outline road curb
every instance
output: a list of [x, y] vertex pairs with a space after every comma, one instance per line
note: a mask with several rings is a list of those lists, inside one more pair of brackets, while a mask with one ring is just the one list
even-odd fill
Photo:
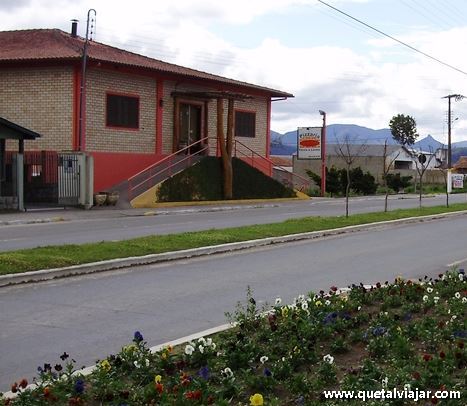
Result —
[[[233, 327], [230, 323], [229, 323], [207, 329], [200, 332], [194, 333], [190, 335], [166, 342], [149, 348], [152, 353], [155, 353], [162, 350], [170, 345], [175, 346], [190, 342], [199, 339], [199, 338], [209, 336], [220, 332], [225, 331]], [[91, 374], [97, 367], [97, 365], [92, 365], [75, 371], [72, 375], [79, 376], [86, 376]], [[10, 391], [3, 393], [3, 399], [11, 399], [16, 398], [19, 394]], [[26, 390], [33, 390], [38, 387], [36, 383], [32, 383], [27, 386]], [[1, 395], [0, 399], [2, 399]]]
[[58, 278], [88, 274], [107, 271], [134, 266], [138, 266], [198, 257], [215, 254], [219, 254], [283, 243], [314, 239], [374, 229], [392, 225], [416, 223], [458, 216], [467, 215], [467, 210], [455, 212], [393, 220], [345, 227], [327, 230], [310, 232], [238, 242], [170, 252], [109, 260], [73, 266], [6, 275], [0, 275], [0, 287], [12, 285], [50, 280]]

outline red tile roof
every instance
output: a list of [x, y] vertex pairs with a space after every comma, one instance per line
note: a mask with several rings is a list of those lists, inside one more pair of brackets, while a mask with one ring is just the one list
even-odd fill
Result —
[[[30, 30], [6, 31], [0, 32], [0, 65], [11, 63], [29, 63], [33, 61], [56, 61], [77, 60], [81, 59], [84, 39], [80, 37], [74, 37], [63, 31], [56, 29], [32, 29]], [[124, 66], [140, 68], [195, 79], [202, 79], [224, 84], [238, 86], [267, 93], [272, 97], [293, 97], [292, 94], [273, 89], [235, 80], [158, 60], [90, 40], [88, 47], [88, 54], [89, 60], [100, 62], [107, 62]]]
[[467, 169], [467, 156], [461, 156], [457, 162], [453, 166], [454, 169], [460, 169], [464, 170]]
[[272, 161], [275, 166], [290, 167], [293, 165], [292, 160], [291, 158], [286, 158], [282, 156], [270, 156], [270, 160]]

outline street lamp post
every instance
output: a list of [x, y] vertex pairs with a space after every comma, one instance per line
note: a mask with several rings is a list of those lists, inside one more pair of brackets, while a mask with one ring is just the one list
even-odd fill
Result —
[[457, 101], [461, 101], [465, 96], [458, 94], [453, 94], [443, 97], [444, 99], [448, 98], [448, 139], [447, 162], [448, 169], [447, 178], [447, 193], [451, 193], [452, 189], [451, 173], [452, 165], [452, 159], [451, 136], [451, 126], [452, 122], [451, 117], [451, 99], [453, 98]]
[[319, 110], [320, 115], [323, 116], [323, 124], [321, 136], [321, 159], [322, 163], [321, 168], [321, 197], [325, 197], [326, 183], [326, 114], [323, 110]]

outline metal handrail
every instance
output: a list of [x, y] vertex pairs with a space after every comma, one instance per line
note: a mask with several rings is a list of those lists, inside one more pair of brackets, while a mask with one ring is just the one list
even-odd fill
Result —
[[[153, 164], [132, 176], [128, 180], [128, 196], [130, 201], [133, 197], [134, 191], [144, 186], [146, 190], [155, 185], [150, 183], [160, 174], [168, 171], [168, 177], [173, 176], [172, 170], [174, 167], [188, 160], [191, 161], [192, 157], [197, 156], [208, 150], [209, 147], [207, 141], [209, 137], [205, 137], [165, 157], [161, 160]], [[200, 149], [194, 153], [190, 153], [190, 150], [197, 145], [203, 145]], [[185, 158], [177, 159], [174, 163], [173, 161], [176, 156], [178, 158], [184, 155], [186, 154]], [[169, 166], [164, 167], [165, 163]], [[206, 142], [205, 146], [202, 144]]]
[[[167, 156], [132, 176], [127, 180], [128, 184], [128, 198], [130, 200], [138, 194], [134, 192], [138, 190], [143, 192], [156, 184], [154, 180], [158, 176], [168, 171], [168, 178], [174, 174], [172, 170], [174, 167], [203, 153], [209, 149], [209, 140], [213, 139], [218, 143], [217, 137], [205, 137]], [[234, 143], [234, 157], [240, 156], [251, 159], [251, 166], [264, 169], [269, 176], [274, 177], [273, 167], [281, 170], [296, 181], [291, 183], [300, 190], [310, 187], [311, 183], [310, 180], [292, 172], [287, 171], [284, 167], [274, 164], [272, 160], [259, 154], [251, 148], [235, 138]], [[203, 146], [197, 151], [190, 154], [190, 150], [198, 145]], [[241, 151], [241, 146], [249, 152], [246, 153]], [[185, 154], [186, 156], [180, 159], [178, 159]], [[296, 186], [297, 184], [301, 187]]]
[[[266, 161], [268, 165], [267, 164], [267, 169], [274, 167], [279, 169], [285, 172], [289, 175], [294, 179], [298, 179], [300, 181], [296, 183], [302, 184], [302, 186], [299, 190], [303, 191], [304, 188], [311, 188], [311, 181], [303, 176], [288, 171], [283, 167], [279, 165], [275, 165], [272, 160], [259, 154], [243, 143], [241, 141], [235, 140], [235, 156], [237, 156], [237, 143], [251, 152], [251, 158], [252, 166], [254, 166], [254, 156], [261, 159], [262, 161]], [[269, 175], [272, 177], [272, 174]]]

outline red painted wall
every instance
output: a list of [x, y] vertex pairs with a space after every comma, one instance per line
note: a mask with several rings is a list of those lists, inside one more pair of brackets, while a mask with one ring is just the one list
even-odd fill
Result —
[[165, 155], [149, 154], [125, 153], [89, 152], [87, 152], [94, 157], [94, 192], [104, 191], [119, 183], [126, 180], [140, 171], [165, 157]]

